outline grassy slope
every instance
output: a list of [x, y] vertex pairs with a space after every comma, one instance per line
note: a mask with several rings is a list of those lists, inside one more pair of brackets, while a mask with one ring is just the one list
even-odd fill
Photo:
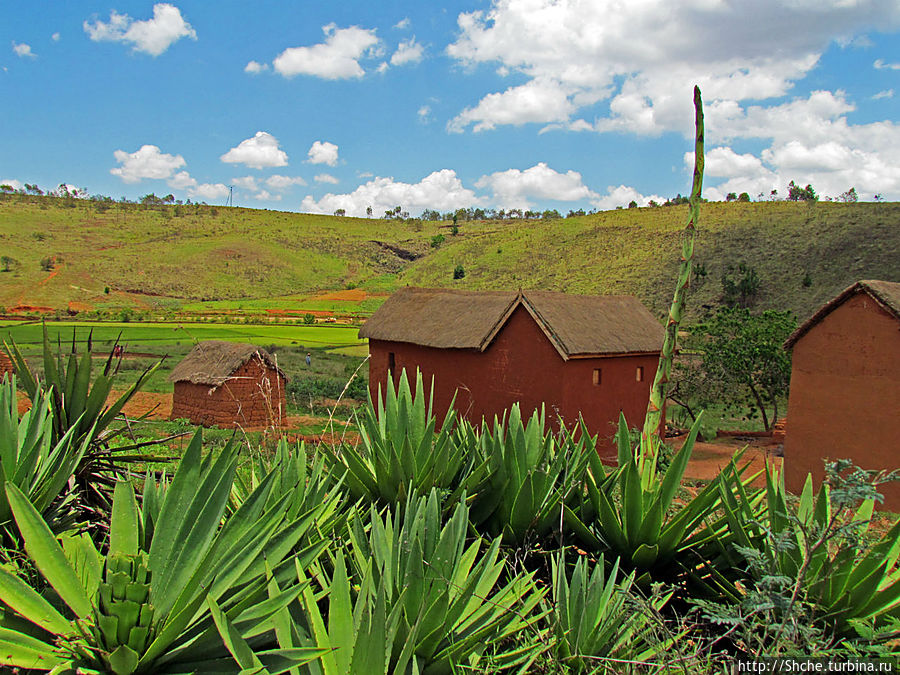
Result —
[[[218, 305], [256, 307], [261, 299], [280, 297], [272, 306], [287, 309], [304, 294], [356, 284], [373, 291], [388, 292], [398, 285], [409, 284], [477, 289], [535, 287], [579, 293], [634, 293], [662, 316], [671, 297], [685, 207], [630, 209], [556, 221], [461, 223], [459, 237], [450, 236], [447, 224], [344, 218], [222, 207], [182, 207], [183, 216], [173, 217], [174, 207], [161, 211], [130, 207], [123, 213], [115, 207], [101, 214], [88, 202], [69, 209], [59, 200], [14, 198], [0, 199], [0, 252], [19, 262], [14, 272], [0, 273], [0, 306], [24, 304], [63, 308], [72, 300], [100, 308], [118, 305], [145, 307], [187, 305], [199, 312], [196, 300], [219, 301]], [[695, 284], [689, 306], [694, 310], [719, 300], [723, 268], [744, 261], [756, 269], [762, 282], [757, 306], [793, 309], [800, 318], [860, 277], [900, 280], [900, 204], [708, 203], [701, 210], [696, 259], [706, 267], [707, 277]], [[386, 242], [425, 256], [409, 264], [373, 241]], [[62, 260], [53, 274], [40, 269], [39, 261], [50, 254]], [[440, 230], [447, 238], [439, 249], [429, 248], [430, 238]], [[452, 272], [457, 263], [465, 266], [466, 278], [454, 282]], [[800, 283], [808, 271], [813, 283], [807, 288]]]
[[[687, 212], [686, 206], [621, 210], [565, 220], [494, 227], [492, 231], [469, 234], [405, 271], [400, 281], [411, 285], [450, 286], [473, 289], [540, 288], [578, 293], [635, 293], [659, 315], [664, 314], [671, 299], [680, 248], [678, 241]], [[722, 291], [721, 278], [726, 266], [746, 262], [758, 272], [761, 282], [756, 306], [792, 309], [801, 319], [857, 279], [872, 278], [900, 281], [900, 203], [865, 204], [768, 202], [747, 204], [710, 203], [702, 205], [695, 259], [706, 267], [707, 277], [694, 284], [688, 308], [695, 312], [703, 305], [719, 302]], [[452, 281], [452, 270], [461, 263], [467, 273], [462, 280]], [[808, 271], [813, 284], [805, 288], [801, 282]]]

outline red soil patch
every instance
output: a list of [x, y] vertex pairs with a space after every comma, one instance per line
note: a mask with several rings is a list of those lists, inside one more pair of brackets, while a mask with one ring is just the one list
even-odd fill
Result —
[[362, 289], [350, 289], [331, 292], [315, 296], [314, 300], [331, 301], [341, 301], [360, 302], [366, 299], [368, 295], [366, 291]]
[[90, 304], [82, 302], [74, 301], [69, 301], [67, 307], [70, 312], [76, 312], [89, 311], [93, 308]]
[[[748, 446], [738, 466], [742, 466], [749, 461], [750, 466], [744, 475], [749, 476], [765, 469], [766, 462], [780, 470], [783, 458], [775, 454], [779, 450], [780, 443], [770, 437], [757, 437], [750, 440], [743, 440], [739, 437], [724, 437], [710, 443], [699, 441], [695, 442], [691, 458], [685, 472], [685, 478], [693, 479], [712, 480], [728, 465], [736, 451]], [[676, 449], [682, 448], [686, 435], [670, 440]], [[752, 484], [757, 487], [765, 487], [765, 476], [761, 475]]]
[[46, 306], [36, 306], [24, 304], [18, 304], [12, 307], [7, 308], [7, 312], [13, 314], [37, 312], [42, 313], [52, 312], [53, 308]]

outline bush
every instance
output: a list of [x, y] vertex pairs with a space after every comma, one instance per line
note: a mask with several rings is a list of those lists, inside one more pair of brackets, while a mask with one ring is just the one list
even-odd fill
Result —
[[[339, 378], [317, 377], [310, 377], [302, 378], [298, 377], [288, 383], [286, 390], [288, 394], [300, 400], [301, 402], [309, 398], [324, 398], [335, 399], [339, 398], [347, 383]], [[353, 379], [343, 397], [366, 401], [367, 395], [367, 384], [363, 378], [358, 377]]]
[[456, 280], [461, 279], [465, 277], [465, 272], [464, 268], [461, 264], [457, 264], [453, 272], [453, 279]]
[[431, 248], [437, 248], [444, 242], [445, 238], [442, 234], [437, 234], [431, 238]]

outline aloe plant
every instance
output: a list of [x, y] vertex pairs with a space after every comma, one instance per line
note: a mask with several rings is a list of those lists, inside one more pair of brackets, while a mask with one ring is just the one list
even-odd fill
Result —
[[390, 381], [382, 398], [380, 386], [376, 404], [370, 397], [362, 417], [357, 420], [361, 439], [359, 445], [343, 443], [339, 449], [322, 446], [330, 463], [337, 472], [346, 475], [345, 484], [354, 496], [389, 504], [401, 503], [411, 494], [427, 494], [433, 486], [451, 492], [453, 501], [463, 490], [473, 491], [484, 471], [475, 464], [476, 457], [457, 442], [453, 432], [457, 419], [452, 402], [438, 430], [433, 403], [433, 384], [427, 405], [421, 372], [416, 373], [415, 395], [411, 390], [405, 368], [395, 389]]
[[[87, 535], [57, 540], [26, 496], [9, 482], [5, 490], [29, 558], [62, 602], [56, 608], [11, 573], [0, 571], [0, 600], [10, 609], [0, 621], [0, 665], [58, 670], [85, 668], [122, 675], [132, 673], [234, 672], [257, 667], [253, 672], [284, 672], [319, 656], [323, 651], [314, 648], [280, 649], [273, 618], [304, 590], [296, 578], [295, 565], [306, 566], [325, 548], [320, 542], [297, 552], [296, 546], [326, 505], [294, 517], [288, 514], [289, 496], [268, 502], [276, 477], [270, 473], [231, 516], [222, 523], [239, 456], [234, 445], [228, 444], [216, 459], [201, 456], [201, 435], [196, 433], [170, 485], [146, 480], [141, 508], [129, 482], [116, 483], [110, 526], [109, 551], [102, 556]], [[283, 590], [271, 593], [273, 582]]]
[[542, 616], [535, 611], [545, 593], [535, 588], [532, 574], [524, 574], [503, 582], [504, 562], [499, 558], [500, 540], [487, 544], [479, 537], [467, 544], [468, 508], [461, 500], [445, 525], [441, 526], [442, 505], [434, 489], [427, 497], [414, 498], [381, 516], [373, 505], [369, 513], [370, 529], [366, 532], [362, 515], [354, 519], [349, 538], [349, 559], [337, 551], [332, 577], [317, 573], [320, 585], [328, 594], [327, 610], [323, 615], [317, 595], [307, 588], [302, 597], [309, 643], [334, 650], [307, 668], [323, 675], [365, 674], [448, 673], [464, 665], [475, 666], [485, 650], [491, 649], [494, 666], [515, 664], [524, 654], [509, 643], [510, 636], [522, 635]]
[[589, 462], [600, 463], [593, 440], [582, 424], [578, 436], [562, 428], [558, 434], [546, 428], [544, 411], [534, 411], [527, 424], [523, 423], [518, 403], [510, 408], [508, 420], [495, 420], [492, 429], [483, 421], [481, 431], [474, 441], [488, 469], [483, 488], [473, 497], [472, 520], [478, 530], [493, 536], [502, 536], [505, 543], [519, 546], [530, 539], [539, 540], [554, 530], [558, 531], [562, 518], [562, 506], [582, 491], [582, 478]]
[[667, 660], [666, 654], [681, 636], [675, 633], [662, 638], [656, 629], [659, 613], [671, 597], [672, 592], [653, 596], [644, 601], [640, 598], [634, 585], [635, 573], [621, 574], [618, 559], [608, 569], [603, 555], [590, 569], [586, 557], [579, 557], [568, 579], [564, 557], [561, 551], [553, 560], [552, 568], [553, 590], [553, 628], [556, 640], [555, 649], [557, 657], [575, 672], [594, 671], [598, 661], [606, 661], [608, 672], [621, 672], [624, 664]]
[[[739, 469], [733, 464], [696, 495], [684, 502], [675, 502], [703, 418], [700, 414], [692, 427], [681, 449], [675, 454], [660, 480], [644, 488], [640, 464], [631, 449], [627, 423], [621, 415], [617, 435], [619, 466], [607, 475], [599, 462], [592, 470], [580, 510], [566, 506], [566, 521], [585, 546], [597, 551], [608, 551], [620, 558], [620, 565], [625, 569], [638, 571], [638, 581], [644, 586], [653, 579], [671, 581], [675, 575], [691, 575], [701, 556], [691, 555], [701, 548], [726, 547], [738, 536], [748, 534], [739, 528], [738, 534], [728, 528], [738, 521], [730, 522], [718, 514], [725, 494], [743, 507], [747, 514], [758, 514], [761, 496], [746, 489], [755, 476], [744, 477], [748, 464]], [[642, 435], [641, 444], [653, 443], [652, 439]], [[754, 519], [748, 515], [745, 523]]]
[[71, 507], [72, 496], [68, 494], [67, 483], [84, 455], [92, 437], [90, 433], [79, 443], [74, 443], [72, 430], [54, 443], [52, 439], [52, 419], [47, 392], [39, 390], [30, 409], [19, 418], [17, 406], [15, 377], [3, 379], [0, 383], [0, 526], [17, 542], [18, 537], [12, 524], [12, 513], [3, 488], [7, 481], [17, 486], [29, 499], [48, 522], [53, 531], [60, 532], [73, 525], [76, 518]]

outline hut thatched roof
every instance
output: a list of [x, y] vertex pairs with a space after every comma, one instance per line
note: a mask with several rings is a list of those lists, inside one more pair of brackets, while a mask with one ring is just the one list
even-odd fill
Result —
[[862, 280], [855, 283], [818, 309], [810, 318], [796, 329], [786, 341], [784, 345], [785, 349], [792, 349], [796, 342], [829, 314], [851, 297], [859, 293], [866, 293], [880, 306], [900, 321], [900, 282], [890, 282], [878, 280]]
[[273, 357], [266, 351], [254, 345], [211, 340], [198, 343], [173, 370], [168, 379], [172, 382], [184, 381], [218, 387], [231, 377], [234, 372], [254, 357], [258, 357], [271, 369], [275, 370], [284, 378], [284, 373], [277, 365]]
[[526, 309], [563, 358], [658, 352], [662, 345], [664, 329], [636, 297], [626, 296], [574, 295], [541, 291], [499, 292], [477, 292], [446, 289], [427, 289], [407, 287], [394, 293], [361, 328], [359, 337], [409, 343], [432, 347], [485, 350], [513, 312], [520, 306]]

